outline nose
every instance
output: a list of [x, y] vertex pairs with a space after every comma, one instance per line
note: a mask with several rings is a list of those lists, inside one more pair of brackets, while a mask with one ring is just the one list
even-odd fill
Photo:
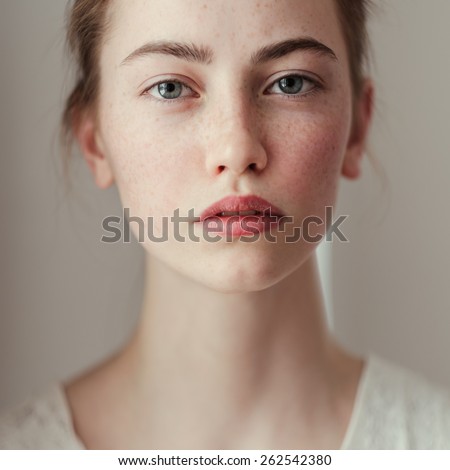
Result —
[[260, 137], [258, 122], [255, 111], [251, 109], [250, 103], [241, 98], [228, 101], [226, 106], [219, 106], [220, 117], [216, 119], [211, 119], [212, 124], [208, 126], [209, 144], [206, 153], [206, 165], [209, 174], [216, 175], [228, 171], [235, 176], [239, 176], [247, 171], [259, 173], [267, 166], [267, 154]]

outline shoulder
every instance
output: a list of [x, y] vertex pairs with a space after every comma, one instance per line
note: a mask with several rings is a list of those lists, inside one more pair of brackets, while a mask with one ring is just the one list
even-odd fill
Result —
[[64, 395], [62, 385], [58, 383], [53, 383], [46, 390], [32, 396], [15, 407], [0, 413], [0, 449], [16, 450], [29, 449], [78, 449], [82, 448], [72, 428], [70, 413]]
[[353, 427], [351, 448], [392, 449], [450, 449], [450, 391], [407, 368], [391, 362], [377, 355], [369, 356], [355, 404], [355, 415], [351, 426]]

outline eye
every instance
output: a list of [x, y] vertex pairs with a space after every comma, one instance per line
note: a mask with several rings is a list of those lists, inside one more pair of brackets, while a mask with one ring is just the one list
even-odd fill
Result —
[[267, 90], [273, 89], [281, 91], [281, 93], [277, 91], [273, 94], [281, 94], [299, 96], [307, 94], [322, 87], [321, 84], [314, 80], [310, 78], [303, 75], [296, 74], [292, 74], [283, 77], [279, 79], [270, 86]]
[[[178, 80], [173, 79], [171, 80], [164, 80], [157, 83], [151, 86], [144, 90], [143, 95], [148, 94], [153, 98], [157, 100], [162, 102], [166, 101], [173, 101], [187, 96], [191, 96], [195, 95], [191, 88], [186, 85], [182, 82]], [[188, 90], [188, 93], [183, 95], [183, 90]]]

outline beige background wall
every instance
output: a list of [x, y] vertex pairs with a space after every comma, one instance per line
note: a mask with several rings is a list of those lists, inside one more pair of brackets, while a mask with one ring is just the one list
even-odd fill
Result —
[[450, 386], [450, 250], [449, 246], [450, 224], [449, 210], [450, 192], [450, 63], [448, 49], [450, 42], [450, 2], [446, 0], [386, 0], [371, 28], [375, 57], [374, 73], [378, 86], [377, 118], [372, 140], [373, 153], [383, 166], [387, 175], [387, 186], [384, 190], [376, 173], [368, 164], [360, 181], [342, 184], [340, 212], [351, 214], [348, 222], [349, 244], [334, 245], [333, 267], [335, 323], [338, 336], [359, 351], [374, 350], [413, 368], [442, 383]]
[[[1, 227], [0, 234], [0, 407], [10, 405], [51, 381], [74, 375], [116, 350], [129, 335], [138, 314], [143, 266], [140, 249], [135, 243], [108, 245], [99, 243], [102, 217], [122, 213], [116, 190], [101, 191], [94, 186], [84, 165], [75, 165], [72, 178], [76, 192], [68, 198], [63, 195], [56, 132], [67, 72], [63, 64], [63, 17], [65, 0], [0, 0], [0, 137], [1, 141], [0, 174]], [[450, 353], [450, 290], [449, 286], [450, 250], [446, 247], [450, 228], [448, 212], [450, 165], [450, 64], [447, 47], [450, 42], [450, 2], [446, 0], [385, 0], [372, 26], [378, 93], [378, 116], [373, 135], [373, 152], [388, 174], [388, 189], [384, 189], [375, 171], [367, 163], [360, 182], [343, 181], [338, 213], [351, 215], [343, 226], [351, 243], [332, 246], [332, 262], [324, 260], [333, 277], [327, 296], [333, 300], [333, 325], [340, 339], [355, 352], [375, 351], [450, 386], [450, 369], [447, 364]]]

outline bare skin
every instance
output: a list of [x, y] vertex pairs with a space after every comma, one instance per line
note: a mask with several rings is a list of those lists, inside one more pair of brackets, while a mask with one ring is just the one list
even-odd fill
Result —
[[[362, 360], [349, 355], [334, 343], [323, 324], [323, 306], [315, 270], [314, 257], [302, 268], [271, 289], [259, 293], [245, 305], [244, 295], [239, 299], [206, 291], [200, 286], [192, 285], [157, 262], [149, 261], [148, 291], [143, 306], [144, 315], [136, 334], [125, 350], [111, 360], [67, 386], [66, 390], [73, 412], [76, 431], [86, 446], [93, 449], [123, 448], [128, 449], [289, 449], [296, 448], [331, 449], [340, 447], [348, 425], [363, 365]], [[206, 302], [199, 305], [196, 301], [202, 294]], [[282, 305], [274, 305], [276, 299], [283, 299]]]
[[[79, 144], [100, 188], [116, 183], [124, 205], [140, 216], [172, 214], [175, 207], [200, 211], [225, 195], [257, 194], [277, 204], [297, 221], [308, 215], [322, 215], [325, 206], [334, 204], [340, 175], [357, 178], [371, 116], [372, 86], [367, 80], [353, 116], [351, 85], [346, 50], [333, 0], [285, 0], [209, 2], [207, 9], [200, 1], [173, 1], [180, 17], [166, 17], [162, 0], [124, 2], [112, 1], [112, 32], [102, 54], [103, 89], [98, 122], [87, 116], [76, 131]], [[314, 244], [303, 241], [294, 244], [258, 242], [249, 245], [234, 239], [233, 244], [177, 243], [172, 237], [167, 244], [143, 243], [147, 264], [146, 281], [139, 326], [128, 344], [118, 355], [65, 386], [76, 433], [88, 449], [339, 449], [347, 431], [364, 362], [341, 348], [327, 330]], [[124, 57], [146, 41], [172, 37], [180, 41], [180, 30], [183, 41], [209, 45], [216, 55], [213, 65], [198, 65], [156, 54], [122, 72], [119, 64]], [[301, 35], [316, 38], [335, 51], [336, 60], [305, 51], [294, 52], [256, 68], [249, 68], [251, 54], [263, 44]], [[294, 69], [322, 78], [325, 86], [288, 103], [272, 85], [269, 93], [256, 93]], [[168, 105], [160, 103], [142, 94], [139, 85], [156, 83], [161, 77], [182, 79], [193, 92]], [[159, 24], [149, 30], [148, 23], [157, 16]]]

